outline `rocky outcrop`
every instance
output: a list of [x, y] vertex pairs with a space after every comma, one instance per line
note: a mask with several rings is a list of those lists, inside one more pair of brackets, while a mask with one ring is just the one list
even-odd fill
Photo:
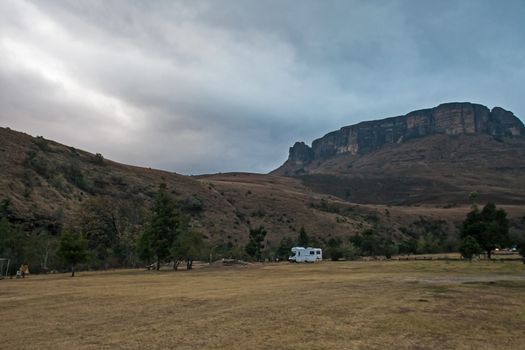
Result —
[[525, 136], [525, 128], [523, 123], [511, 112], [497, 106], [491, 110], [481, 104], [463, 103], [445, 103], [434, 108], [415, 111], [402, 116], [393, 117], [381, 120], [362, 122], [358, 124], [344, 127], [313, 141], [311, 148], [302, 142], [298, 142], [290, 148], [288, 160], [275, 173], [286, 175], [293, 175], [304, 171], [305, 167], [315, 161], [322, 161], [330, 157], [340, 154], [362, 155], [381, 148], [386, 145], [406, 142], [411, 139], [438, 134], [458, 135], [465, 134], [487, 134], [498, 138], [510, 136]]
[[314, 153], [312, 149], [303, 142], [296, 142], [293, 147], [290, 147], [289, 152], [289, 160], [295, 164], [300, 165], [305, 165], [311, 162], [314, 158]]

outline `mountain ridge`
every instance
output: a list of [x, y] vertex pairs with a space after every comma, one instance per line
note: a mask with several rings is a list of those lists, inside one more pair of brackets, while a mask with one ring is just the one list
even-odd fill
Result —
[[355, 124], [342, 127], [338, 130], [332, 131], [313, 141], [311, 147], [302, 142], [296, 142], [289, 150], [289, 157], [283, 165], [271, 172], [271, 174], [290, 176], [308, 173], [305, 167], [316, 161], [323, 161], [331, 157], [343, 154], [357, 155], [361, 156], [380, 149], [384, 146], [403, 143], [413, 139], [439, 134], [452, 135], [470, 135], [483, 134], [492, 136], [496, 138], [507, 137], [525, 137], [525, 126], [513, 113], [500, 107], [495, 107], [490, 110], [484, 105], [467, 102], [451, 102], [442, 104], [436, 107], [413, 111], [404, 115], [369, 121], [365, 121]]

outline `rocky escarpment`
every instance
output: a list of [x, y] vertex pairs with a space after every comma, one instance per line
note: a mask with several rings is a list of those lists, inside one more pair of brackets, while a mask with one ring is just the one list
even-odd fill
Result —
[[463, 103], [446, 103], [433, 108], [414, 111], [402, 116], [393, 117], [381, 120], [362, 122], [358, 124], [344, 127], [339, 130], [329, 133], [321, 138], [314, 140], [311, 148], [303, 142], [297, 142], [289, 151], [289, 159], [273, 173], [284, 175], [295, 175], [308, 172], [307, 168], [309, 164], [327, 159], [340, 154], [363, 155], [379, 149], [387, 145], [402, 143], [412, 139], [439, 134], [455, 135], [470, 134], [479, 134], [490, 135], [498, 138], [510, 136], [525, 136], [525, 128], [523, 123], [511, 112], [497, 106], [491, 110], [481, 104]]

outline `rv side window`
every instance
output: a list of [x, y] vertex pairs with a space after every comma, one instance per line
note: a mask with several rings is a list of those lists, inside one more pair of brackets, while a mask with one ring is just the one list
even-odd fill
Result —
[[310, 251], [310, 255], [314, 255], [316, 253], [313, 251], [314, 250]]
[[320, 249], [319, 251], [318, 249], [316, 252], [317, 255], [320, 255], [321, 253]]

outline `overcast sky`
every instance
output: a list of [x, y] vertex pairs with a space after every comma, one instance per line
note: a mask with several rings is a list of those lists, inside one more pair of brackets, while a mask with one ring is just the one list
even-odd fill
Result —
[[287, 157], [288, 148], [298, 139], [308, 143], [332, 130], [361, 121], [392, 116], [450, 101], [468, 101], [511, 109], [519, 118], [525, 116], [525, 0], [408, 1], [308, 1], [304, 0], [252, 1], [119, 1], [1, 0], [0, 5], [0, 125], [51, 139], [122, 162], [191, 174], [234, 171], [267, 172], [279, 166]]

